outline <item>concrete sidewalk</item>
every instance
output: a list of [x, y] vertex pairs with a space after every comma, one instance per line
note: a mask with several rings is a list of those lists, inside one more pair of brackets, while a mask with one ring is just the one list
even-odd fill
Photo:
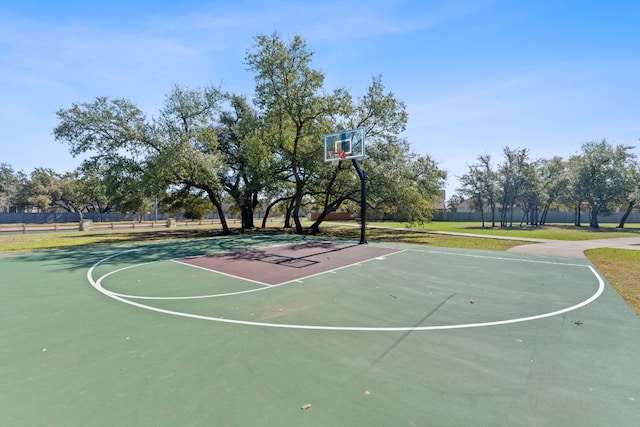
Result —
[[640, 250], [640, 237], [628, 237], [624, 238], [619, 238], [603, 239], [580, 241], [561, 241], [551, 240], [543, 242], [518, 246], [512, 248], [507, 251], [528, 254], [535, 254], [552, 255], [579, 258], [586, 258], [585, 251], [590, 249], [603, 248], [611, 248], [633, 250]]
[[444, 232], [431, 232], [438, 234], [445, 234], [463, 236], [522, 241], [530, 243], [508, 249], [508, 252], [513, 252], [527, 254], [535, 254], [557, 256], [563, 256], [577, 258], [586, 258], [585, 251], [590, 249], [603, 248], [610, 248], [634, 250], [640, 250], [640, 237], [628, 237], [574, 241], [516, 237], [485, 235], [468, 233]]

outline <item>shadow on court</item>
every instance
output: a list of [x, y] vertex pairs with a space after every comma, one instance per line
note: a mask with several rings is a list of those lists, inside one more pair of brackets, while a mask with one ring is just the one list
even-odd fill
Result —
[[280, 284], [341, 268], [374, 258], [397, 252], [397, 250], [383, 247], [323, 241], [325, 242], [308, 242], [290, 245], [283, 245], [274, 247], [233, 252], [178, 259], [180, 262], [247, 280], [270, 285]]

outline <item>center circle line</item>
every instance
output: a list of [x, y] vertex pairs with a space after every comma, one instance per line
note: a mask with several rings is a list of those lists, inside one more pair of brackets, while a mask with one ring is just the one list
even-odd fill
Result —
[[[343, 331], [379, 332], [427, 331], [461, 329], [505, 325], [547, 318], [570, 312], [585, 306], [596, 300], [603, 293], [605, 286], [604, 280], [592, 266], [579, 264], [565, 264], [570, 266], [587, 267], [596, 278], [598, 282], [598, 288], [594, 294], [585, 300], [569, 307], [546, 313], [524, 317], [486, 322], [444, 325], [419, 326], [381, 327], [353, 326], [308, 325], [300, 324], [286, 324], [252, 321], [200, 315], [184, 312], [163, 309], [132, 301], [127, 298], [144, 299], [192, 299], [231, 295], [267, 290], [273, 287], [255, 289], [227, 294], [218, 294], [207, 296], [175, 297], [161, 297], [125, 296], [103, 288], [102, 281], [107, 277], [120, 271], [152, 263], [152, 262], [138, 264], [126, 267], [109, 272], [94, 280], [93, 273], [96, 267], [108, 260], [116, 257], [123, 253], [119, 253], [100, 260], [90, 267], [87, 273], [87, 278], [90, 284], [99, 292], [115, 300], [140, 308], [166, 314], [195, 319], [242, 325], [288, 329], [311, 330]], [[482, 258], [492, 258], [487, 255]], [[499, 259], [506, 259], [502, 257], [495, 257]], [[563, 264], [557, 263], [549, 262], [553, 264]]]

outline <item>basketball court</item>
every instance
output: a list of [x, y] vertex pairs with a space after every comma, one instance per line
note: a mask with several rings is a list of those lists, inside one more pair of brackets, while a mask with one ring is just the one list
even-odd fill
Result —
[[0, 372], [0, 425], [224, 425], [235, 426], [268, 425], [292, 426], [485, 425], [633, 425], [640, 417], [639, 319], [586, 259], [389, 244], [362, 245], [349, 241], [331, 241], [291, 236], [248, 235], [155, 244], [27, 253], [0, 257], [3, 333]]

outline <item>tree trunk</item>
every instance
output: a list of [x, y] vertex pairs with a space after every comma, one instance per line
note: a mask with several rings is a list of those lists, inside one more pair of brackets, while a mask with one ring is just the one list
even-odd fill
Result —
[[531, 209], [531, 217], [529, 218], [531, 221], [531, 225], [535, 226], [534, 227], [538, 225], [538, 207], [537, 205], [532, 208]]
[[242, 198], [241, 215], [241, 225], [242, 229], [251, 229], [255, 228], [254, 221], [255, 208], [258, 204], [257, 196], [255, 193], [251, 193]]
[[292, 211], [293, 220], [295, 225], [295, 230], [296, 234], [303, 234], [303, 230], [302, 225], [300, 219], [300, 204], [296, 203]]
[[83, 221], [84, 220], [83, 213], [81, 209], [74, 209], [77, 215], [78, 215], [79, 225], [79, 231], [85, 231], [85, 225]]
[[510, 207], [510, 211], [509, 222], [510, 222], [509, 226], [512, 227], [513, 227], [513, 218], [514, 208], [514, 204], [511, 204]]
[[217, 202], [213, 204], [215, 206], [218, 213], [221, 224], [222, 229], [222, 233], [226, 235], [231, 233], [230, 232], [226, 219], [221, 203]]
[[220, 221], [222, 229], [222, 233], [226, 235], [230, 233], [224, 212], [222, 206], [220, 202], [213, 191], [209, 189], [206, 190], [210, 200], [215, 207], [217, 211]]
[[262, 223], [262, 228], [266, 228], [266, 222], [272, 208], [279, 203], [285, 201], [290, 200], [290, 197], [282, 197], [284, 198], [279, 198], [272, 202], [267, 206], [265, 210], [265, 214]]
[[250, 229], [254, 228], [253, 219], [253, 211], [250, 206], [245, 204], [246, 205], [242, 206], [241, 213], [241, 227], [244, 231], [246, 229]]
[[274, 204], [270, 204], [266, 207], [265, 211], [264, 216], [262, 220], [261, 227], [262, 229], [266, 228], [266, 223], [271, 209]]
[[598, 215], [599, 211], [597, 210], [591, 209], [590, 214], [590, 227], [593, 228], [597, 229], [599, 228], [598, 219]]
[[255, 211], [259, 203], [258, 197], [257, 193], [253, 192], [251, 196], [251, 201], [250, 205], [251, 209], [251, 228], [255, 228], [254, 219]]
[[241, 213], [241, 227], [243, 230], [248, 229], [254, 229], [254, 212], [253, 205], [252, 201], [250, 197], [246, 197], [242, 200]]
[[316, 220], [311, 226], [310, 229], [310, 233], [313, 235], [317, 235], [319, 232], [319, 227], [320, 225], [324, 220], [330, 211], [324, 210], [323, 211]]
[[302, 187], [302, 183], [298, 182], [296, 186], [296, 194], [294, 198], [294, 203], [292, 211], [293, 220], [295, 225], [295, 230], [296, 234], [303, 234], [303, 230], [302, 225], [300, 219], [300, 209], [302, 204], [303, 196]]
[[311, 234], [319, 234], [319, 227], [329, 213], [334, 212], [338, 209], [343, 202], [349, 198], [347, 197], [340, 197], [335, 200], [325, 207], [322, 212], [316, 220], [311, 226], [310, 229]]
[[482, 200], [483, 199], [479, 197], [478, 200], [477, 207], [480, 211], [481, 215], [482, 228], [485, 228], [485, 224], [484, 205]]
[[529, 225], [530, 221], [529, 209], [526, 205], [523, 209], [523, 214], [521, 218], [520, 226], [521, 228], [523, 224]]
[[546, 224], [546, 219], [549, 209], [549, 205], [545, 205], [543, 209], [542, 215], [541, 215], [540, 219], [539, 224], [542, 225]]
[[291, 221], [292, 213], [294, 206], [295, 200], [296, 199], [292, 198], [287, 205], [285, 215], [284, 228], [286, 229], [291, 228]]
[[495, 208], [495, 203], [494, 203], [490, 205], [491, 209], [491, 216], [492, 228], [495, 228], [495, 212], [496, 206]]
[[636, 201], [636, 199], [634, 199], [629, 201], [629, 204], [624, 214], [621, 219], [619, 224], [616, 228], [624, 228], [625, 223], [627, 219], [631, 213], [635, 205]]

